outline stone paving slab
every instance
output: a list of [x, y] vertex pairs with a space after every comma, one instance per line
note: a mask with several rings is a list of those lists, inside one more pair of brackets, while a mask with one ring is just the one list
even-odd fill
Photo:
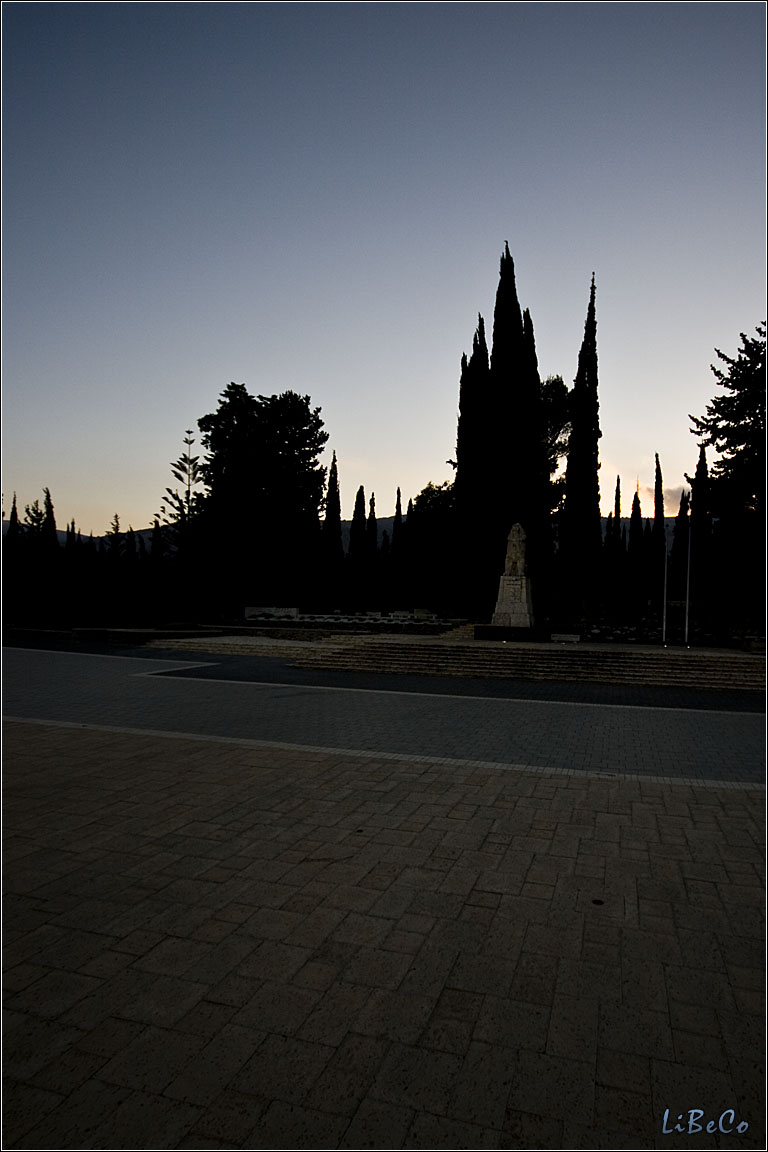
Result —
[[[673, 781], [426, 757], [270, 746], [267, 742], [108, 731], [89, 725], [12, 721], [5, 723], [5, 1039], [4, 1148], [478, 1147], [483, 1148], [764, 1148], [763, 788], [753, 784]], [[750, 1126], [743, 1134], [662, 1133], [662, 1120], [702, 1109], [704, 1124], [731, 1109]]]
[[551, 700], [456, 696], [409, 690], [370, 690], [319, 685], [214, 681], [177, 677], [184, 662], [18, 649], [5, 650], [4, 714], [17, 719], [43, 719], [140, 730], [257, 740], [296, 747], [515, 764], [551, 769], [729, 781], [765, 783], [765, 717], [754, 712], [718, 711], [709, 705], [699, 710]]

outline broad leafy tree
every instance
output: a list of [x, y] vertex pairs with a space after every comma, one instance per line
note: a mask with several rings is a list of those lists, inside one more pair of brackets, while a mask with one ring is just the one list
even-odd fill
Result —
[[319, 514], [324, 495], [325, 469], [318, 460], [327, 439], [319, 409], [311, 407], [310, 398], [290, 391], [277, 395], [252, 397], [243, 384], [232, 383], [221, 394], [218, 410], [197, 420], [207, 455], [199, 470], [206, 490], [204, 509], [210, 537], [230, 561], [220, 590], [227, 592], [230, 604], [242, 603], [243, 597], [267, 597], [278, 603], [297, 598], [308, 585], [319, 534]]

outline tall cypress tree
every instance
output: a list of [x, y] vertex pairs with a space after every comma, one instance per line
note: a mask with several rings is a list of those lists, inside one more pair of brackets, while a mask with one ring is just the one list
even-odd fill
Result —
[[456, 452], [456, 471], [454, 483], [456, 519], [456, 575], [461, 609], [472, 616], [489, 611], [485, 602], [494, 591], [488, 589], [488, 568], [492, 565], [490, 543], [493, 538], [494, 508], [488, 497], [498, 483], [498, 466], [489, 443], [496, 431], [491, 427], [493, 406], [490, 399], [490, 369], [483, 317], [479, 314], [470, 359], [463, 354], [461, 364]]
[[666, 548], [665, 518], [662, 475], [658, 453], [655, 453], [655, 460], [654, 511], [653, 535], [654, 565], [663, 563], [663, 558]]
[[641, 506], [638, 487], [633, 497], [629, 530], [629, 542], [628, 546], [629, 556], [633, 564], [640, 564], [642, 555], [643, 525]]
[[702, 623], [709, 607], [710, 595], [716, 573], [712, 572], [713, 558], [712, 536], [713, 532], [710, 480], [705, 446], [702, 442], [693, 479], [686, 473], [686, 479], [691, 486], [690, 515], [691, 583], [690, 588], [691, 601], [698, 622]]
[[523, 523], [525, 499], [522, 490], [524, 484], [531, 481], [526, 466], [524, 437], [531, 436], [527, 421], [530, 389], [531, 349], [527, 340], [517, 292], [514, 263], [506, 243], [501, 259], [493, 322], [493, 340], [490, 359], [491, 406], [489, 410], [485, 449], [490, 453], [489, 460], [495, 474], [490, 477], [493, 487], [485, 493], [491, 504], [497, 562], [497, 579], [503, 564], [508, 533], [513, 523]]
[[682, 489], [679, 507], [674, 524], [672, 545], [670, 557], [670, 595], [672, 599], [682, 600], [685, 594], [688, 560], [689, 518], [690, 496], [689, 491]]
[[577, 371], [571, 396], [572, 424], [567, 461], [561, 543], [566, 577], [572, 590], [573, 607], [578, 615], [583, 616], [593, 598], [602, 543], [599, 480], [599, 459], [598, 442], [601, 436], [599, 423], [597, 337], [595, 298], [595, 279], [593, 273], [583, 340], [579, 354]]
[[378, 531], [375, 507], [375, 494], [372, 492], [369, 503], [369, 513], [366, 525], [366, 553], [369, 563], [374, 563], [378, 549]]
[[357, 562], [361, 560], [365, 554], [366, 528], [365, 497], [364, 488], [361, 484], [357, 492], [350, 529], [349, 548], [348, 553], [350, 560]]
[[483, 449], [487, 433], [489, 389], [489, 360], [483, 316], [479, 314], [470, 359], [462, 354], [459, 393], [459, 412], [457, 428], [456, 461], [456, 487], [457, 497], [466, 498], [468, 504], [474, 503], [474, 491], [482, 481], [482, 474], [487, 464], [487, 457]]
[[402, 536], [403, 522], [401, 500], [401, 491], [398, 486], [396, 496], [396, 503], [391, 542], [392, 557], [396, 558], [398, 549], [402, 541]]
[[522, 312], [518, 298], [513, 260], [507, 243], [501, 258], [494, 311], [492, 351], [489, 358], [483, 320], [479, 317], [471, 358], [462, 357], [455, 490], [455, 506], [458, 523], [459, 557], [458, 574], [471, 615], [487, 620], [492, 612], [503, 567], [508, 533], [514, 522], [523, 525], [528, 541], [528, 561], [536, 595], [547, 567], [550, 505], [549, 484], [549, 448], [531, 314]]
[[328, 477], [328, 481], [325, 505], [325, 515], [322, 531], [322, 537], [324, 556], [326, 565], [329, 569], [329, 575], [333, 581], [338, 579], [340, 567], [343, 560], [343, 547], [341, 527], [341, 515], [340, 492], [336, 454], [334, 450]]
[[353, 606], [358, 609], [363, 606], [368, 593], [367, 582], [366, 544], [367, 530], [364, 487], [361, 485], [357, 491], [350, 529], [349, 542], [346, 565], [347, 569], [347, 587], [350, 600]]
[[705, 445], [701, 444], [694, 478], [686, 474], [686, 478], [691, 486], [691, 521], [692, 543], [695, 536], [699, 540], [708, 542], [712, 531], [712, 516], [709, 473]]
[[521, 523], [527, 535], [528, 569], [530, 575], [534, 614], [540, 620], [548, 614], [549, 610], [552, 557], [550, 470], [550, 456], [546, 421], [533, 325], [529, 310], [523, 311], [524, 357], [518, 394], [519, 432], [516, 445], [520, 458], [520, 471], [517, 483], [517, 498], [513, 503], [512, 521]]
[[44, 516], [41, 528], [41, 541], [45, 548], [58, 549], [58, 537], [52, 500], [50, 490], [46, 487], [44, 490]]
[[651, 543], [649, 559], [649, 593], [655, 604], [662, 604], [667, 573], [667, 547], [662, 475], [658, 453], [655, 453], [654, 518], [651, 535]]
[[621, 614], [623, 590], [624, 590], [626, 534], [621, 521], [621, 494], [620, 477], [617, 475], [613, 511], [609, 514], [603, 551], [604, 559], [604, 602], [616, 622]]
[[21, 534], [21, 529], [19, 524], [16, 493], [14, 490], [9, 520], [9, 524], [5, 539], [6, 543], [9, 542], [13, 543]]
[[633, 496], [629, 527], [627, 553], [627, 582], [630, 613], [636, 618], [641, 615], [644, 591], [645, 573], [644, 528], [638, 485]]

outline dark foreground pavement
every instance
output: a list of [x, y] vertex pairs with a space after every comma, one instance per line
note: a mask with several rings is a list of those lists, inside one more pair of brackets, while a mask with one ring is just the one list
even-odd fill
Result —
[[[5, 1148], [505, 1147], [592, 1148], [764, 1148], [763, 788], [758, 779], [759, 716], [532, 701], [399, 696], [146, 676], [141, 662], [34, 653], [38, 661], [6, 655], [6, 711], [5, 740]], [[664, 1134], [693, 1108], [733, 1133]]]

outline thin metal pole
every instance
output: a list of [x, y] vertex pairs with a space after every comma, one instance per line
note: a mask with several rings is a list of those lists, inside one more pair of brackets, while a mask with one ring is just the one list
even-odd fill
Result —
[[688, 519], [687, 563], [686, 589], [685, 608], [685, 627], [684, 642], [688, 647], [689, 617], [690, 582], [691, 564], [691, 546], [692, 524], [692, 518], [689, 511], [687, 519]]
[[663, 593], [663, 608], [662, 631], [662, 643], [666, 648], [667, 607], [667, 570], [668, 564], [666, 530], [666, 522], [663, 520], [664, 546], [664, 570]]

